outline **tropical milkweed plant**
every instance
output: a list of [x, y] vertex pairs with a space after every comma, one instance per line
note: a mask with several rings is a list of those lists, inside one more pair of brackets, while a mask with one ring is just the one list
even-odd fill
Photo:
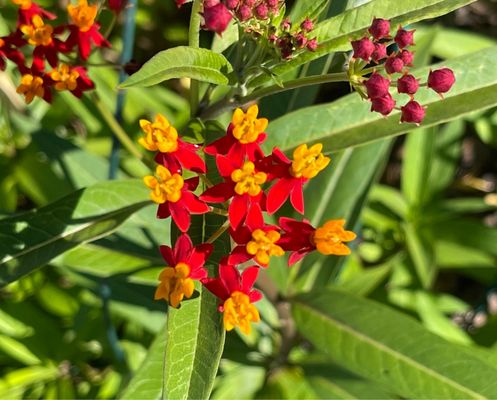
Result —
[[[488, 241], [496, 232], [477, 223], [442, 229], [453, 220], [465, 221], [467, 208], [446, 208], [442, 189], [451, 182], [462, 141], [461, 122], [466, 115], [480, 115], [497, 105], [497, 50], [492, 40], [477, 36], [466, 38], [476, 51], [459, 50], [457, 41], [447, 42], [442, 57], [433, 50], [442, 29], [423, 23], [467, 5], [473, 0], [348, 1], [316, 0], [194, 0], [162, 5], [189, 17], [186, 45], [162, 45], [138, 28], [147, 28], [152, 3], [133, 0], [70, 1], [63, 5], [29, 0], [12, 0], [2, 4], [0, 52], [2, 120], [0, 190], [0, 286], [0, 397], [5, 398], [120, 398], [124, 399], [283, 398], [497, 398], [496, 354], [446, 316], [470, 307], [455, 296], [437, 292], [442, 242], [461, 252], [454, 235], [471, 247], [477, 233]], [[407, 133], [401, 191], [376, 184], [394, 146], [393, 137]], [[134, 54], [136, 42], [165, 48], [143, 62]], [[315, 106], [319, 85], [331, 84], [333, 95]], [[495, 247], [488, 246], [480, 257], [487, 257], [495, 270]], [[492, 196], [476, 211], [484, 213], [496, 206]]]

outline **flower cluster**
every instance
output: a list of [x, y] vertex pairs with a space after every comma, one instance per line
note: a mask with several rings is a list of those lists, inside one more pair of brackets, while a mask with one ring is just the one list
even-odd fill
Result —
[[[287, 200], [297, 212], [304, 214], [303, 186], [331, 163], [323, 153], [321, 144], [298, 145], [291, 159], [276, 147], [267, 156], [260, 147], [266, 138], [267, 119], [258, 117], [258, 105], [253, 105], [245, 112], [239, 108], [235, 110], [225, 135], [203, 147], [203, 153], [213, 157], [222, 182], [209, 186], [198, 196], [194, 192], [199, 183], [199, 177], [183, 179], [184, 169], [200, 174], [206, 173], [206, 164], [198, 154], [200, 146], [184, 142], [165, 117], [158, 115], [154, 121], [141, 120], [140, 125], [145, 135], [138, 142], [148, 150], [157, 152], [155, 176], [145, 176], [144, 183], [151, 191], [150, 197], [158, 206], [157, 218], [171, 218], [182, 233], [173, 247], [161, 246], [160, 250], [167, 264], [159, 277], [160, 282], [155, 298], [167, 300], [172, 307], [178, 307], [182, 299], [192, 297], [195, 279], [220, 299], [219, 311], [223, 313], [225, 329], [230, 330], [238, 326], [245, 334], [250, 332], [250, 322], [258, 322], [259, 314], [253, 303], [263, 296], [253, 287], [260, 269], [269, 267], [271, 259], [289, 253], [289, 266], [300, 260], [307, 254], [316, 250], [325, 255], [346, 255], [351, 252], [345, 243], [355, 239], [355, 233], [345, 230], [343, 220], [332, 220], [317, 229], [306, 220], [279, 217], [278, 225], [266, 223], [264, 214], [275, 214]], [[228, 231], [235, 246], [220, 261], [217, 276], [209, 276], [204, 266], [213, 249], [213, 239], [194, 247], [188, 233], [191, 215], [213, 212], [227, 217], [227, 222], [220, 227]], [[219, 204], [221, 208], [213, 208], [210, 204]]]
[[[0, 38], [0, 69], [5, 69], [7, 59], [13, 62], [22, 76], [17, 92], [25, 97], [26, 103], [31, 103], [35, 97], [43, 98], [46, 102], [51, 102], [52, 96], [52, 90], [61, 91], [67, 90], [77, 97], [81, 97], [83, 92], [94, 88], [94, 84], [88, 76], [84, 63], [90, 55], [93, 46], [100, 47], [106, 47], [110, 46], [100, 32], [100, 26], [95, 20], [98, 9], [97, 5], [89, 5], [86, 0], [79, 0], [77, 5], [68, 4], [67, 9], [70, 23], [53, 26], [49, 21], [55, 20], [56, 16], [50, 13], [31, 0], [12, 0], [18, 7], [18, 17], [16, 30], [8, 35]], [[79, 56], [80, 61], [76, 63], [69, 61]], [[29, 55], [32, 60], [29, 64], [24, 55]]]
[[[375, 18], [368, 30], [369, 35], [358, 40], [352, 41], [353, 54], [349, 67], [349, 78], [356, 91], [371, 102], [371, 111], [377, 112], [385, 116], [391, 113], [396, 107], [396, 102], [390, 93], [390, 86], [397, 87], [397, 92], [408, 95], [409, 99], [404, 105], [400, 107], [401, 115], [400, 122], [420, 124], [425, 117], [425, 108], [413, 98], [421, 86], [427, 86], [442, 96], [450, 90], [455, 81], [454, 73], [449, 68], [444, 68], [430, 72], [426, 83], [420, 83], [409, 71], [409, 67], [412, 67], [413, 54], [408, 48], [414, 44], [414, 30], [407, 30], [401, 27], [398, 28], [394, 37], [390, 37], [390, 21], [379, 18]], [[366, 78], [364, 76], [365, 67], [370, 64], [377, 65], [373, 69], [373, 73]], [[392, 80], [397, 75], [396, 82], [392, 84]]]

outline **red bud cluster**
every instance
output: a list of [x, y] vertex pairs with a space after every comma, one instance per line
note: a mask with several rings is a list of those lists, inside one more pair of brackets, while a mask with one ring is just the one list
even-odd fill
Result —
[[[350, 67], [354, 74], [361, 74], [361, 70], [355, 71], [356, 60], [361, 60], [360, 69], [369, 63], [377, 64], [378, 68], [367, 78], [362, 80], [362, 85], [353, 84], [371, 103], [371, 111], [377, 112], [385, 116], [390, 114], [396, 107], [396, 103], [389, 91], [393, 75], [402, 74], [396, 81], [397, 93], [406, 94], [411, 98], [405, 105], [400, 107], [401, 115], [401, 122], [420, 124], [425, 117], [425, 108], [413, 99], [421, 84], [415, 77], [409, 73], [409, 69], [412, 65], [413, 54], [407, 47], [414, 45], [414, 30], [409, 30], [399, 27], [393, 39], [390, 35], [390, 24], [388, 20], [375, 18], [368, 30], [370, 35], [351, 42], [353, 53]], [[428, 78], [427, 86], [441, 95], [449, 91], [455, 81], [454, 73], [446, 67], [435, 71], [430, 71]], [[395, 44], [398, 50], [387, 53], [387, 47], [391, 44]], [[383, 64], [380, 65], [381, 60], [385, 60]]]
[[[98, 9], [96, 5], [88, 5], [87, 0], [80, 0], [77, 6], [71, 5], [67, 7], [70, 22], [66, 24], [52, 25], [49, 21], [55, 20], [56, 16], [50, 13], [37, 4], [29, 0], [12, 0], [19, 6], [16, 30], [7, 36], [0, 38], [0, 69], [5, 69], [7, 60], [13, 62], [22, 76], [20, 84], [17, 89], [18, 93], [24, 95], [27, 104], [37, 97], [43, 98], [46, 102], [51, 102], [53, 90], [59, 91], [67, 90], [77, 97], [81, 97], [83, 92], [94, 88], [94, 84], [88, 76], [84, 65], [68, 65], [59, 61], [61, 55], [73, 55], [76, 59], [76, 53], [83, 62], [87, 60], [93, 47], [106, 47], [111, 46], [99, 32], [100, 25], [95, 21]], [[123, 4], [115, 1], [108, 6], [116, 10]], [[29, 54], [31, 59], [30, 64], [24, 54]]]

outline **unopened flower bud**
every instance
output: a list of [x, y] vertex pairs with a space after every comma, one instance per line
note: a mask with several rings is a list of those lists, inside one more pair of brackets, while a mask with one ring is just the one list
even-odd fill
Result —
[[300, 26], [303, 31], [306, 32], [310, 32], [314, 29], [314, 25], [310, 18], [306, 18], [301, 24]]
[[387, 20], [379, 18], [375, 18], [372, 23], [368, 31], [373, 37], [377, 40], [388, 37], [390, 32], [390, 22]]
[[413, 38], [415, 30], [408, 31], [402, 28], [399, 28], [396, 35], [394, 39], [398, 46], [402, 49], [415, 44]]
[[228, 9], [232, 10], [236, 9], [239, 3], [239, 0], [225, 0], [225, 5], [226, 5]]
[[388, 74], [398, 73], [402, 71], [404, 67], [404, 64], [402, 60], [398, 57], [389, 57], [385, 63], [384, 65], [385, 69]]
[[246, 21], [252, 17], [252, 9], [246, 5], [244, 4], [240, 6], [237, 11], [237, 16], [239, 20], [243, 22]]
[[289, 19], [287, 18], [285, 18], [281, 23], [281, 29], [285, 31], [290, 30], [291, 28], [291, 24]]
[[221, 0], [204, 0], [203, 3], [204, 10], [206, 8], [208, 8], [213, 7], [221, 2], [219, 1]]
[[311, 51], [315, 51], [317, 49], [318, 45], [317, 39], [315, 38], [312, 39], [307, 41], [306, 48]]
[[266, 3], [269, 8], [277, 8], [279, 5], [279, 0], [266, 0]]
[[291, 57], [293, 53], [293, 45], [291, 40], [291, 36], [286, 36], [278, 39], [277, 44], [280, 50], [282, 58], [287, 59]]
[[366, 37], [359, 40], [353, 41], [352, 40], [351, 44], [354, 50], [353, 57], [362, 59], [368, 62], [375, 49], [375, 47], [372, 41]]
[[417, 101], [411, 100], [404, 106], [400, 108], [402, 113], [400, 121], [401, 122], [420, 124], [424, 118], [425, 114], [425, 110]]
[[454, 74], [452, 70], [448, 68], [441, 68], [441, 69], [430, 71], [428, 78], [428, 87], [432, 89], [438, 93], [445, 93], [449, 91], [455, 82], [455, 78]]
[[300, 32], [294, 36], [296, 48], [303, 48], [306, 46], [307, 42], [308, 41], [303, 32]]
[[257, 18], [263, 20], [268, 18], [269, 10], [266, 4], [264, 3], [260, 3], [255, 9], [255, 14]]
[[390, 80], [375, 72], [370, 76], [368, 80], [364, 82], [367, 92], [368, 98], [372, 99], [382, 97], [389, 93]]
[[409, 51], [404, 49], [397, 55], [403, 62], [405, 66], [412, 66], [413, 59], [414, 57], [413, 53]]
[[203, 29], [213, 31], [220, 35], [225, 31], [232, 18], [232, 14], [228, 9], [223, 3], [219, 3], [215, 5], [210, 7], [204, 7], [202, 15], [204, 19], [204, 22], [202, 26]]
[[257, 1], [258, 0], [242, 0], [243, 4], [249, 7], [253, 8], [255, 5]]
[[275, 34], [273, 33], [268, 36], [268, 41], [271, 43], [276, 43], [277, 39], [278, 41], [278, 36]]
[[385, 44], [379, 43], [374, 43], [375, 49], [371, 56], [372, 60], [377, 63], [381, 60], [387, 57], [387, 50]]
[[389, 93], [385, 95], [385, 96], [377, 98], [372, 99], [371, 111], [374, 111], [379, 113], [385, 116], [391, 113], [395, 106], [395, 101]]
[[419, 82], [413, 75], [407, 74], [397, 80], [397, 85], [398, 93], [402, 93], [412, 95], [416, 93], [419, 87]]

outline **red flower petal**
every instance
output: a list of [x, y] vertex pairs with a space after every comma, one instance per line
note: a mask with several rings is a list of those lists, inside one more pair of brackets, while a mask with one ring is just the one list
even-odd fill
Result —
[[254, 303], [262, 299], [263, 297], [262, 293], [261, 293], [257, 290], [252, 290], [248, 295], [251, 303]]
[[295, 209], [297, 211], [301, 214], [304, 214], [304, 208], [303, 187], [303, 182], [301, 178], [300, 180], [298, 180], [294, 181], [294, 185], [292, 190], [291, 193], [290, 200], [292, 205]]
[[269, 215], [273, 214], [281, 207], [291, 194], [292, 189], [294, 189], [294, 180], [290, 179], [282, 178], [275, 183], [271, 188], [268, 193], [267, 198], [267, 210]]
[[189, 212], [193, 214], [203, 214], [208, 212], [209, 210], [209, 206], [197, 198], [193, 193], [184, 191], [182, 194], [182, 196], [181, 200], [185, 205]]
[[196, 149], [193, 145], [189, 145], [183, 142], [178, 141], [178, 150], [174, 153], [179, 161], [185, 169], [201, 173], [206, 173], [206, 168], [204, 160], [196, 153]]
[[173, 254], [173, 250], [168, 246], [164, 245], [160, 245], [159, 249], [167, 265], [171, 266], [175, 266], [176, 264], [175, 259]]
[[204, 148], [205, 153], [210, 155], [215, 156], [219, 154], [222, 155], [226, 155], [235, 141], [234, 137], [230, 135], [230, 136], [226, 135], [216, 140], [209, 145]]
[[235, 165], [232, 159], [224, 156], [219, 155], [217, 156], [216, 157], [216, 164], [219, 172], [222, 177], [226, 178], [230, 177], [231, 174], [237, 167], [236, 163]]
[[182, 205], [180, 201], [176, 203], [172, 203], [168, 202], [164, 204], [170, 204], [169, 209], [170, 207], [171, 216], [174, 221], [179, 229], [183, 232], [188, 231], [190, 224], [190, 214], [183, 204]]
[[193, 249], [193, 245], [191, 240], [188, 234], [181, 234], [178, 238], [174, 246], [174, 258], [176, 264], [180, 262], [188, 263]]
[[233, 197], [234, 193], [234, 188], [235, 184], [230, 182], [224, 182], [217, 185], [211, 187], [206, 190], [200, 197], [201, 200], [214, 203], [219, 203], [224, 202]]
[[241, 286], [242, 292], [246, 293], [248, 294], [250, 290], [253, 286], [258, 276], [260, 268], [256, 266], [252, 266], [247, 268], [243, 271], [243, 272], [241, 276]]
[[248, 205], [248, 194], [238, 195], [234, 196], [232, 201], [229, 206], [228, 212], [229, 216], [229, 220], [232, 227], [236, 229], [242, 221], [246, 215], [248, 210], [247, 211]]
[[250, 202], [246, 219], [246, 223], [248, 227], [252, 230], [254, 230], [263, 226], [264, 225], [264, 221], [260, 204], [257, 202], [254, 201]]
[[202, 280], [202, 284], [212, 293], [216, 296], [223, 301], [230, 297], [230, 293], [228, 293], [228, 292], [222, 281], [218, 278], [209, 278]]
[[225, 264], [221, 264], [219, 267], [219, 272], [220, 278], [228, 292], [230, 294], [241, 289], [240, 284], [240, 278], [238, 270], [233, 265]]
[[169, 206], [169, 202], [165, 202], [167, 203], [163, 203], [158, 206], [157, 214], [157, 218], [161, 219], [168, 218], [171, 214], [170, 208]]
[[197, 187], [199, 183], [199, 177], [197, 176], [198, 177], [194, 177], [184, 180], [184, 187], [189, 191], [194, 191]]
[[[208, 243], [204, 243], [193, 248], [190, 258], [188, 263], [192, 269], [199, 267], [203, 267], [207, 258], [209, 257], [213, 250], [213, 245]], [[194, 279], [199, 279], [198, 277]]]
[[304, 256], [310, 252], [309, 250], [306, 250], [302, 251], [298, 251], [292, 252], [290, 256], [289, 255], [288, 266], [291, 266], [302, 259]]
[[247, 253], [245, 245], [239, 245], [234, 248], [228, 258], [228, 262], [231, 264], [236, 265], [241, 264], [251, 259], [253, 257]]

